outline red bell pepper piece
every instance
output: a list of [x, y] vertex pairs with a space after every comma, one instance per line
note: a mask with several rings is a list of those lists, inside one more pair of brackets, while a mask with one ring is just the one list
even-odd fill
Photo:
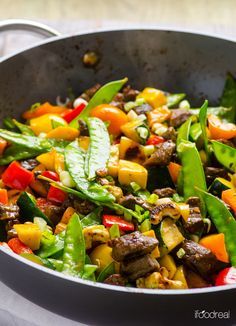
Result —
[[77, 117], [82, 111], [85, 107], [86, 106], [85, 103], [82, 103], [79, 105], [74, 109], [70, 112], [69, 112], [63, 116], [64, 120], [66, 120], [68, 124], [69, 123]]
[[19, 162], [15, 161], [13, 161], [7, 168], [2, 175], [2, 180], [4, 184], [11, 188], [13, 188], [19, 190], [25, 190], [28, 185], [33, 181], [34, 177], [34, 176], [33, 172], [29, 171], [21, 166]]
[[67, 196], [67, 194], [63, 191], [62, 190], [55, 187], [51, 185], [48, 192], [47, 199], [48, 200], [56, 204], [61, 204], [66, 200]]
[[6, 189], [0, 189], [0, 203], [4, 205], [7, 205], [8, 203], [8, 194]]
[[123, 231], [134, 231], [134, 224], [123, 219], [117, 216], [113, 215], [103, 215], [103, 224], [104, 226], [109, 228], [113, 225], [116, 224], [118, 225], [120, 230]]
[[17, 254], [28, 253], [32, 254], [33, 252], [30, 248], [20, 241], [19, 238], [13, 238], [8, 241], [8, 245], [12, 250], [14, 252]]
[[57, 173], [52, 171], [43, 171], [42, 176], [43, 176], [52, 180], [56, 181], [60, 181], [60, 179]]
[[226, 268], [220, 271], [218, 275], [216, 276], [215, 283], [216, 286], [225, 285], [236, 284], [236, 268], [234, 267], [228, 267], [230, 268]]
[[166, 141], [165, 140], [163, 137], [155, 135], [151, 135], [148, 139], [146, 143], [146, 145], [157, 145]]

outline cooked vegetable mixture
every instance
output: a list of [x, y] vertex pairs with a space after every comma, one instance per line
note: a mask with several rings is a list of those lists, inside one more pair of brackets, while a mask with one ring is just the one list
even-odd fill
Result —
[[236, 85], [236, 80], [229, 74], [218, 107], [211, 107], [206, 100], [200, 108], [192, 108], [184, 93], [172, 94], [152, 87], [136, 90], [127, 85], [127, 79], [110, 82], [104, 86], [96, 85], [87, 90], [75, 99], [67, 99], [64, 103], [57, 97], [58, 105], [36, 103], [23, 114], [24, 123], [11, 118], [4, 119], [5, 129], [0, 129], [0, 239], [2, 246], [35, 263], [74, 277], [120, 286], [155, 289], [182, 289], [207, 287], [236, 283]]

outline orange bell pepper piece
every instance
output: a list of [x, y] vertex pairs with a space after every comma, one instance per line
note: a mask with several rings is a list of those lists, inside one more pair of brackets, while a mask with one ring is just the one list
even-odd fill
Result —
[[229, 258], [228, 254], [226, 250], [225, 242], [225, 238], [223, 233], [218, 233], [220, 234], [214, 234], [207, 236], [203, 238], [199, 241], [199, 244], [210, 250], [214, 253], [218, 260], [228, 263], [229, 262]]
[[8, 193], [6, 189], [0, 189], [0, 203], [4, 205], [7, 205], [8, 203]]
[[168, 164], [168, 169], [173, 182], [176, 184], [178, 179], [179, 174], [181, 169], [181, 165], [178, 164], [174, 162], [170, 162], [169, 166]]
[[171, 112], [168, 108], [167, 106], [163, 106], [156, 108], [148, 113], [148, 122], [151, 127], [154, 123], [162, 123], [170, 118], [171, 114]]
[[231, 207], [231, 208], [234, 212], [235, 214], [236, 212], [236, 191], [233, 189], [228, 189], [223, 191], [221, 197], [222, 195], [222, 200]]
[[68, 108], [58, 106], [54, 106], [49, 103], [50, 102], [46, 102], [33, 110], [29, 110], [23, 113], [22, 117], [27, 120], [38, 117], [45, 114], [60, 114], [64, 112]]
[[208, 116], [208, 122], [210, 135], [212, 139], [230, 139], [236, 137], [236, 125], [231, 123], [225, 123], [220, 120], [217, 116], [211, 114], [209, 115]]

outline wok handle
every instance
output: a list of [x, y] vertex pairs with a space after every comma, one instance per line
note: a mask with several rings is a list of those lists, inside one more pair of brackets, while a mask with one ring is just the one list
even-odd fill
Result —
[[61, 34], [52, 28], [47, 26], [47, 25], [29, 20], [19, 19], [8, 19], [10, 20], [6, 20], [0, 21], [0, 32], [8, 31], [13, 30], [23, 30], [39, 34], [46, 37], [58, 36]]

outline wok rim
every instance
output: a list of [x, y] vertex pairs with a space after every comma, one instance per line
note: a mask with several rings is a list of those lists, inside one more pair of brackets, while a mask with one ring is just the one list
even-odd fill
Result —
[[[7, 255], [23, 264], [27, 265], [31, 268], [36, 269], [40, 272], [48, 273], [51, 276], [55, 276], [73, 283], [96, 288], [103, 290], [113, 291], [127, 293], [133, 293], [149, 295], [163, 295], [167, 296], [194, 295], [223, 292], [231, 290], [236, 290], [236, 284], [220, 286], [215, 286], [203, 288], [179, 290], [143, 289], [120, 286], [109, 285], [107, 284], [85, 280], [71, 276], [62, 273], [37, 264], [26, 259], [20, 256], [6, 248], [0, 246], [0, 253]], [[225, 37], [218, 33], [197, 31], [187, 28], [188, 29], [183, 28], [163, 26], [159, 27], [152, 25], [142, 27], [134, 25], [125, 29], [114, 27], [91, 30], [79, 33], [62, 35], [51, 37], [48, 39], [40, 41], [33, 45], [25, 47], [1, 58], [0, 59], [0, 64], [14, 58], [23, 53], [44, 45], [71, 38], [90, 35], [94, 34], [95, 35], [112, 32], [125, 32], [129, 31], [140, 32], [154, 32], [156, 31], [170, 33], [178, 33], [208, 38], [217, 39], [220, 41], [225, 41], [235, 43], [236, 41], [236, 37]]]
[[220, 41], [225, 41], [229, 42], [234, 43], [236, 42], [236, 37], [222, 36], [221, 34], [212, 32], [195, 31], [194, 29], [163, 26], [159, 27], [154, 25], [142, 26], [138, 25], [134, 25], [125, 29], [116, 27], [106, 28], [90, 29], [86, 31], [79, 33], [73, 33], [63, 34], [58, 36], [54, 36], [47, 39], [43, 40], [37, 42], [33, 45], [26, 46], [19, 50], [17, 50], [12, 53], [2, 57], [0, 57], [0, 64], [13, 58], [18, 55], [28, 51], [46, 44], [53, 43], [62, 40], [81, 36], [98, 35], [103, 33], [118, 32], [126, 32], [130, 31], [143, 32], [147, 31], [152, 32], [156, 31], [170, 33], [178, 33], [208, 38], [217, 39]]

